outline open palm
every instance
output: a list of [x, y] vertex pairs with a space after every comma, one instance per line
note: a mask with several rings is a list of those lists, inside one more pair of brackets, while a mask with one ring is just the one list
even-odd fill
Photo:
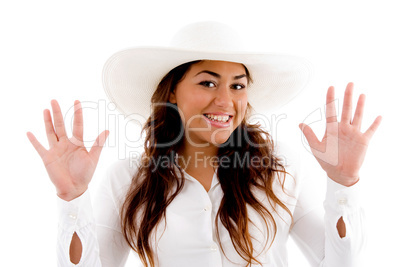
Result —
[[341, 121], [337, 121], [334, 93], [334, 87], [329, 87], [326, 99], [326, 131], [322, 140], [320, 142], [312, 130], [308, 125], [301, 123], [299, 126], [306, 138], [313, 154], [321, 166], [330, 178], [336, 182], [346, 186], [351, 186], [359, 180], [359, 171], [363, 163], [364, 159], [370, 140], [380, 124], [382, 117], [378, 116], [365, 133], [361, 132], [365, 95], [360, 95], [353, 120], [352, 119], [352, 107], [353, 83], [349, 83], [346, 87], [342, 112]]
[[83, 120], [81, 104], [77, 99], [74, 104], [74, 112], [73, 135], [69, 140], [66, 134], [63, 118], [59, 105], [56, 100], [52, 100], [51, 103], [53, 111], [54, 121], [54, 128], [51, 117], [50, 110], [44, 109], [44, 119], [47, 136], [50, 148], [47, 150], [40, 144], [32, 133], [27, 132], [27, 136], [30, 141], [42, 159], [49, 176], [56, 188], [58, 196], [63, 199], [69, 201], [81, 195], [88, 187], [96, 168], [100, 154], [109, 132], [106, 130], [100, 134], [89, 152], [86, 149], [83, 142]]

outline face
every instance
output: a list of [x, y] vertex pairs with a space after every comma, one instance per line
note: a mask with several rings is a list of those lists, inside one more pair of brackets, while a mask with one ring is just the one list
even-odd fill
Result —
[[211, 144], [217, 145], [222, 144], [228, 139], [234, 130], [241, 122], [245, 116], [247, 104], [247, 90], [248, 82], [245, 69], [242, 64], [222, 61], [202, 61], [191, 66], [180, 83], [178, 83], [173, 93], [170, 94], [169, 102], [176, 103], [185, 129], [185, 137], [187, 142], [194, 146], [207, 146]]

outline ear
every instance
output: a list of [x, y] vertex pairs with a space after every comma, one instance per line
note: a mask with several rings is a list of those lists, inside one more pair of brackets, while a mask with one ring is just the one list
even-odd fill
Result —
[[175, 89], [174, 91], [170, 93], [169, 98], [169, 102], [173, 104], [177, 103], [176, 97], [175, 94]]

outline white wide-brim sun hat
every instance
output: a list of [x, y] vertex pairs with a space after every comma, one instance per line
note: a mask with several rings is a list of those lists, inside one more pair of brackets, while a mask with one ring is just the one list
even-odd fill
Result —
[[268, 114], [286, 104], [305, 88], [311, 79], [312, 75], [312, 64], [306, 59], [298, 56], [290, 55], [258, 53], [249, 51], [241, 41], [245, 37], [240, 35], [231, 27], [222, 23], [208, 21], [190, 24], [178, 31], [171, 41], [169, 47], [135, 47], [117, 52], [110, 57], [104, 65], [103, 74], [103, 85], [109, 100], [115, 104], [118, 111], [127, 116], [134, 118], [140, 116], [145, 120], [149, 117], [151, 110], [151, 98], [162, 78], [172, 69], [184, 63], [196, 60], [215, 60], [242, 63], [247, 67], [253, 80], [248, 89], [248, 101], [254, 109], [255, 113]]

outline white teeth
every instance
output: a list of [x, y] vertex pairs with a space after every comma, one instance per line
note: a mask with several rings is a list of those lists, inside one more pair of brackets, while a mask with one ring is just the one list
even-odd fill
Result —
[[221, 116], [206, 114], [207, 117], [211, 120], [217, 121], [220, 122], [227, 122], [229, 120], [230, 116]]

